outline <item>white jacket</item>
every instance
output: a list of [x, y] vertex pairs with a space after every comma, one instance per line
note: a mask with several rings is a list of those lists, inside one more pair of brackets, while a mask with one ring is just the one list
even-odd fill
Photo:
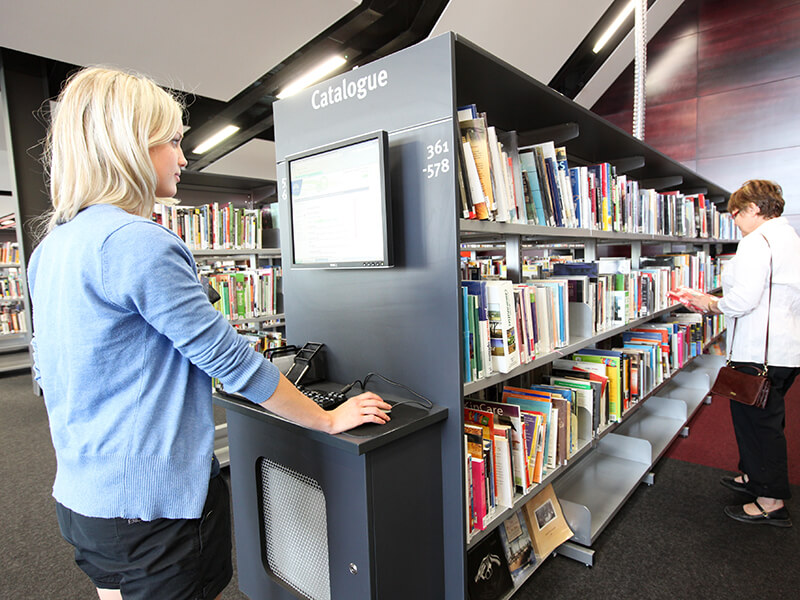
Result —
[[[800, 238], [785, 217], [769, 219], [740, 241], [735, 256], [723, 268], [722, 277], [723, 297], [718, 306], [726, 318], [729, 355], [732, 361], [763, 363], [768, 306], [769, 269], [770, 253], [772, 257], [772, 296], [769, 314], [769, 342], [768, 365], [773, 366], [800, 367]], [[736, 318], [734, 347], [730, 347], [734, 318]]]

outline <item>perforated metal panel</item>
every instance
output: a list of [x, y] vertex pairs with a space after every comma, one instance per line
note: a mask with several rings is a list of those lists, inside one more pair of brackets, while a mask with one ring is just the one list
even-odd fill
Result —
[[311, 478], [291, 470], [262, 457], [258, 462], [262, 500], [262, 515], [264, 550], [268, 566], [273, 575], [281, 580], [303, 596], [312, 600], [331, 600], [330, 586], [326, 507], [324, 493], [318, 482]]

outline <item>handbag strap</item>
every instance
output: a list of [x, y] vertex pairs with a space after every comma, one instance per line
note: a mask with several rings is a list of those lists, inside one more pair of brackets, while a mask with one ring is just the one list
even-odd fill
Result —
[[[766, 374], [767, 368], [768, 345], [769, 341], [769, 323], [771, 307], [772, 284], [773, 270], [771, 247], [768, 240], [762, 233], [762, 237], [770, 250], [770, 262], [768, 296], [768, 306], [766, 330], [764, 358], [763, 365], [763, 373]], [[730, 353], [733, 350], [735, 335], [736, 318], [734, 318], [731, 336], [731, 344]], [[730, 363], [730, 359], [726, 362]]]

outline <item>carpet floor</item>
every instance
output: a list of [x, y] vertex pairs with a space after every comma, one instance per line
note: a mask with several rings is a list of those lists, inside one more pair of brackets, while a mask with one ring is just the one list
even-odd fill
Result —
[[[736, 472], [738, 463], [738, 450], [735, 439], [728, 402], [715, 401], [708, 405], [703, 405], [690, 422], [690, 435], [685, 438], [678, 438], [664, 455], [670, 458]], [[789, 479], [791, 484], [800, 485], [800, 376], [786, 395], [786, 427]]]
[[[656, 465], [654, 486], [641, 485], [599, 537], [595, 546], [595, 566], [591, 568], [561, 556], [549, 557], [517, 593], [514, 600], [594, 598], [641, 598], [670, 600], [692, 598], [736, 600], [758, 597], [792, 597], [800, 587], [800, 571], [795, 566], [800, 552], [800, 488], [793, 486], [794, 499], [787, 504], [798, 523], [791, 529], [746, 525], [729, 520], [722, 512], [724, 505], [742, 503], [745, 499], [718, 484], [719, 477], [731, 471], [729, 462], [711, 465], [666, 457]], [[0, 376], [0, 404], [4, 413], [0, 423], [0, 460], [3, 492], [0, 496], [0, 547], [6, 560], [0, 582], [0, 599], [88, 600], [96, 597], [92, 585], [73, 563], [71, 549], [58, 532], [51, 489], [56, 467], [43, 400], [33, 395], [30, 374]], [[701, 418], [717, 425], [725, 419], [710, 406], [703, 406], [692, 423], [690, 436], [681, 445], [700, 435]], [[225, 600], [248, 600], [238, 589], [236, 576], [221, 597]], [[714, 435], [721, 441], [727, 434], [721, 430]]]

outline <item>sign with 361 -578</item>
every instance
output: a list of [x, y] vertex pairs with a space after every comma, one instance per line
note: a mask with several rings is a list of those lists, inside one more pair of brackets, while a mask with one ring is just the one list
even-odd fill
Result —
[[433, 144], [427, 145], [426, 149], [427, 153], [426, 158], [429, 162], [422, 170], [426, 175], [428, 179], [437, 177], [442, 173], [447, 173], [450, 169], [450, 158], [440, 158], [444, 155], [449, 154], [449, 147], [448, 142], [439, 139]]

